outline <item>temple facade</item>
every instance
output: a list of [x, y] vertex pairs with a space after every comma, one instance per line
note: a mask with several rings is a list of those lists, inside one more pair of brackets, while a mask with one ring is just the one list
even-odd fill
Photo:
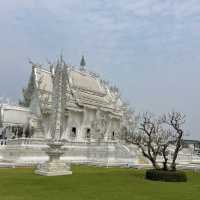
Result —
[[[32, 95], [29, 108], [32, 115], [30, 123], [34, 128], [36, 130], [33, 137], [38, 138], [51, 138], [52, 112], [54, 112], [53, 107], [53, 98], [57, 98], [59, 94], [57, 93], [53, 94], [53, 77], [56, 72], [59, 73], [63, 80], [57, 85], [62, 84], [62, 92], [60, 102], [62, 104], [59, 111], [62, 115], [61, 123], [62, 139], [69, 141], [83, 142], [88, 140], [95, 141], [112, 141], [123, 140], [126, 128], [126, 124], [124, 115], [127, 109], [120, 96], [118, 89], [115, 87], [111, 87], [103, 80], [95, 74], [87, 71], [83, 66], [79, 69], [75, 69], [75, 68], [65, 64], [64, 61], [60, 60], [56, 67], [50, 65], [50, 71], [41, 68], [36, 65], [33, 65], [30, 81], [32, 79], [34, 87], [33, 88]], [[58, 87], [54, 90], [57, 91]]]
[[[116, 88], [110, 88], [105, 81], [101, 80], [98, 76], [83, 69], [79, 70], [66, 65], [64, 63], [60, 63], [60, 65], [64, 65], [60, 75], [64, 77], [62, 83], [60, 83], [64, 88], [64, 92], [60, 101], [64, 101], [61, 108], [64, 113], [62, 121], [62, 139], [69, 141], [83, 142], [88, 140], [95, 141], [100, 140], [102, 141], [119, 140], [123, 138], [122, 132], [123, 126], [123, 119], [124, 105]], [[53, 89], [52, 78], [54, 74], [59, 68], [55, 69], [52, 67], [50, 71], [45, 70], [36, 66], [33, 66], [32, 75], [35, 85], [32, 98], [30, 104], [30, 109], [32, 113], [40, 119], [42, 119], [41, 124], [43, 130], [43, 134], [35, 133], [34, 137], [51, 138], [52, 107], [53, 98]]]

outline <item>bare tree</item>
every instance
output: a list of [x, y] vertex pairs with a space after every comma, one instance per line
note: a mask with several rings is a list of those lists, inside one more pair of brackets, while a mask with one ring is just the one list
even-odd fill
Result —
[[163, 115], [162, 120], [162, 122], [168, 125], [169, 125], [170, 128], [172, 128], [173, 136], [174, 139], [171, 142], [174, 146], [175, 147], [173, 153], [172, 152], [172, 156], [171, 167], [170, 165], [171, 170], [176, 170], [176, 160], [178, 156], [178, 154], [182, 148], [183, 136], [184, 132], [183, 130], [183, 126], [185, 123], [185, 115], [179, 112], [173, 112], [175, 111], [168, 113], [167, 115]]
[[166, 128], [165, 130], [164, 128], [164, 131], [162, 135], [163, 139], [163, 143], [161, 145], [161, 154], [163, 158], [163, 170], [167, 171], [168, 170], [169, 170], [168, 164], [169, 158], [170, 157], [168, 157], [170, 153], [169, 148], [170, 145], [172, 140], [173, 140], [173, 135], [171, 130]]
[[[147, 158], [152, 164], [155, 169], [159, 169], [161, 168], [157, 160], [158, 156], [162, 156], [163, 161], [163, 165], [162, 170], [176, 170], [176, 162], [178, 155], [182, 148], [183, 135], [184, 131], [183, 130], [183, 126], [185, 122], [185, 115], [179, 112], [172, 112], [168, 113], [156, 118], [151, 114], [146, 112], [142, 116], [138, 118], [138, 123], [134, 123], [135, 127], [129, 130], [129, 133], [127, 138], [128, 142], [130, 142], [138, 146], [145, 158]], [[170, 159], [169, 155], [172, 155]]]
[[138, 128], [136, 128], [134, 133], [128, 136], [128, 141], [138, 146], [139, 148], [142, 152], [143, 156], [147, 158], [152, 164], [155, 169], [160, 169], [160, 167], [157, 161], [157, 158], [161, 153], [164, 148], [163, 144], [165, 144], [167, 137], [165, 129], [163, 129], [162, 125], [162, 121], [155, 118], [154, 118], [152, 114], [145, 112], [141, 118], [140, 119], [138, 124]]
[[[138, 126], [133, 128], [134, 131], [130, 131], [127, 138], [127, 141], [138, 146], [142, 153], [152, 164], [155, 169], [161, 169], [161, 167], [158, 163], [157, 158], [158, 156], [162, 156], [163, 161], [163, 165], [162, 170], [176, 170], [176, 160], [179, 152], [182, 148], [182, 144], [183, 130], [182, 126], [185, 122], [185, 116], [178, 112], [172, 112], [161, 116], [156, 118], [151, 114], [146, 112], [139, 118], [138, 123], [133, 124]], [[169, 159], [169, 154], [173, 155], [171, 159]], [[169, 162], [171, 163], [169, 167]]]

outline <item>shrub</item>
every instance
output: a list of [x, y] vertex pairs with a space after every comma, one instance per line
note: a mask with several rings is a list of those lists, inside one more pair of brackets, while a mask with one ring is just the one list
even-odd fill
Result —
[[185, 182], [187, 181], [187, 177], [185, 173], [186, 172], [180, 171], [167, 171], [161, 170], [151, 169], [146, 171], [146, 177], [144, 178], [151, 180], [158, 181], [175, 182]]

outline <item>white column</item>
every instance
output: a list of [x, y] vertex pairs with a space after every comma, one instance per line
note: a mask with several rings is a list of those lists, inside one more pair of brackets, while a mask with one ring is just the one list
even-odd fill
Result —
[[80, 141], [85, 141], [85, 134], [84, 136], [85, 132], [85, 127], [87, 116], [87, 111], [85, 107], [84, 109], [83, 116], [80, 128]]
[[108, 126], [105, 137], [105, 141], [107, 141], [111, 138], [111, 134], [110, 136], [112, 129], [111, 131], [112, 127], [112, 116], [109, 115], [109, 122]]

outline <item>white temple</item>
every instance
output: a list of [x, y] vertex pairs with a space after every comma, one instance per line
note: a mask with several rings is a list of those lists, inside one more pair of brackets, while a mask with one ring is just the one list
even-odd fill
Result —
[[43, 150], [47, 142], [51, 137], [52, 112], [54, 112], [52, 102], [57, 95], [53, 93], [53, 87], [52, 78], [56, 71], [60, 71], [62, 78], [61, 84], [64, 91], [60, 100], [62, 113], [62, 120], [59, 121], [59, 126], [62, 130], [62, 140], [65, 140], [67, 150], [65, 154], [62, 158], [71, 162], [80, 163], [85, 163], [108, 165], [130, 165], [134, 164], [135, 153], [132, 153], [125, 143], [125, 137], [130, 120], [126, 114], [128, 108], [121, 98], [117, 87], [110, 87], [107, 82], [103, 80], [96, 74], [86, 70], [84, 58], [82, 58], [80, 69], [67, 65], [61, 57], [56, 64], [50, 64], [49, 71], [40, 65], [32, 64], [32, 71], [26, 93], [29, 94], [29, 108], [2, 104], [0, 108], [1, 112], [0, 119], [2, 130], [2, 137], [6, 143], [5, 147], [0, 152], [1, 158], [9, 162], [22, 163], [27, 163], [31, 164], [46, 161], [48, 158]]

